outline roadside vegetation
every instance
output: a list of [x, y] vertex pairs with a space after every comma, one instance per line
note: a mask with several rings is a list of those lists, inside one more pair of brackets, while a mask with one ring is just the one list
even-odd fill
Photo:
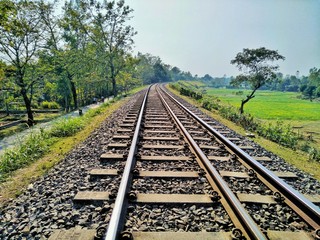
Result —
[[95, 129], [111, 114], [129, 99], [125, 97], [131, 95], [143, 89], [145, 87], [140, 87], [132, 90], [122, 97], [120, 96], [108, 102], [88, 111], [82, 116], [59, 121], [54, 124], [51, 129], [43, 129], [39, 132], [35, 132], [28, 138], [21, 142], [14, 148], [6, 151], [0, 158], [0, 206], [9, 199], [19, 195], [30, 183], [47, 172], [51, 168], [65, 157], [65, 155], [77, 145], [84, 141], [91, 133]]
[[[320, 180], [319, 164], [318, 155], [319, 140], [314, 138], [311, 142], [308, 138], [301, 138], [301, 128], [299, 134], [292, 128], [290, 124], [286, 124], [285, 121], [280, 121], [277, 125], [277, 120], [271, 121], [271, 128], [268, 121], [266, 125], [264, 121], [253, 117], [247, 113], [244, 114], [249, 116], [249, 118], [253, 119], [263, 125], [274, 135], [281, 136], [285, 131], [290, 132], [284, 135], [294, 135], [294, 139], [299, 139], [295, 143], [302, 148], [301, 150], [297, 148], [293, 148], [280, 144], [275, 141], [259, 135], [255, 132], [255, 137], [251, 139], [264, 147], [268, 150], [281, 157], [291, 164], [302, 170], [307, 172], [314, 176], [316, 179]], [[180, 81], [176, 83], [172, 83], [168, 85], [169, 89], [180, 96], [187, 101], [199, 107], [205, 112], [228, 127], [238, 132], [243, 135], [254, 132], [248, 130], [239, 123], [239, 117], [235, 117], [236, 121], [231, 120], [224, 115], [218, 110], [217, 111], [218, 106], [224, 106], [225, 112], [228, 112], [227, 116], [240, 116], [239, 111], [237, 107], [231, 105], [217, 97], [205, 93], [205, 90], [214, 92], [215, 89], [208, 88], [202, 81]], [[192, 91], [202, 95], [201, 99], [194, 99]], [[188, 89], [189, 95], [181, 94], [181, 93], [181, 88]], [[238, 91], [234, 89], [227, 89], [221, 90], [222, 91], [226, 91], [233, 92]], [[314, 152], [309, 150], [314, 148]], [[304, 145], [306, 149], [302, 149]], [[250, 109], [247, 106], [247, 111]]]
[[4, 154], [0, 156], [0, 182], [7, 180], [11, 176], [13, 172], [29, 165], [34, 162], [35, 162], [46, 154], [51, 151], [52, 146], [63, 139], [73, 136], [87, 127], [96, 117], [104, 114], [108, 109], [113, 108], [113, 106], [120, 98], [120, 96], [112, 100], [103, 104], [96, 108], [88, 110], [83, 116], [64, 118], [53, 123], [51, 128], [47, 129], [40, 129], [40, 131], [34, 131], [24, 140], [18, 141], [18, 145], [11, 149], [5, 151]]
[[[320, 162], [320, 135], [320, 103], [307, 101], [297, 98], [298, 94], [290, 93], [283, 93], [267, 91], [260, 91], [259, 96], [253, 101], [248, 104], [247, 113], [240, 113], [237, 107], [241, 99], [248, 91], [237, 89], [219, 89], [207, 88], [203, 83], [195, 82], [178, 82], [170, 85], [170, 86], [175, 89], [181, 94], [195, 99], [204, 109], [218, 113], [225, 118], [244, 128], [248, 132], [253, 132], [256, 134], [293, 150], [300, 150], [306, 152], [311, 160]], [[302, 126], [310, 124], [310, 128], [306, 129]]]
[[[57, 4], [55, 0], [42, 1], [28, 0], [24, 1], [6, 0], [0, 0], [0, 125], [12, 122], [11, 117], [24, 122], [14, 129], [18, 131], [26, 125], [31, 126], [42, 120], [37, 117], [37, 112], [46, 110], [48, 114], [54, 110], [59, 109], [61, 114], [75, 110], [110, 96], [116, 97], [138, 86], [152, 83], [194, 78], [190, 72], [185, 72], [176, 67], [164, 63], [159, 57], [141, 53], [133, 55], [133, 38], [137, 33], [130, 24], [133, 11], [123, 0], [111, 1], [84, 0], [72, 1], [62, 1], [61, 9], [57, 9]], [[0, 135], [5, 136], [12, 133], [11, 129]]]

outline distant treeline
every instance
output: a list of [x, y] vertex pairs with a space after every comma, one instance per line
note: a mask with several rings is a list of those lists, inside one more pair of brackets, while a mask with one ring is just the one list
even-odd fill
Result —
[[[275, 81], [270, 84], [265, 85], [260, 88], [260, 90], [282, 91], [291, 92], [301, 92], [303, 98], [311, 100], [315, 99], [320, 97], [320, 68], [311, 68], [308, 76], [299, 76], [299, 72], [295, 75], [284, 75], [278, 72], [276, 81]], [[230, 85], [231, 80], [232, 82], [233, 77], [229, 77], [225, 76], [221, 77], [213, 77], [207, 74], [205, 76], [198, 79], [205, 83], [208, 86], [218, 88], [223, 88], [221, 87], [230, 88], [239, 88], [234, 86]], [[243, 85], [240, 87], [244, 89], [249, 89], [249, 86]]]

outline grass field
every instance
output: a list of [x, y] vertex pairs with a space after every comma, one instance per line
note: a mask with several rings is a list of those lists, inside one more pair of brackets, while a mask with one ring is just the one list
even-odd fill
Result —
[[[261, 90], [256, 92], [256, 97], [250, 100], [244, 107], [244, 111], [252, 115], [257, 118], [267, 122], [273, 122], [280, 120], [294, 127], [302, 127], [294, 131], [299, 131], [306, 136], [311, 134], [308, 132], [313, 132], [312, 137], [316, 142], [320, 144], [320, 102], [311, 102], [307, 100], [304, 100], [297, 98], [300, 93], [270, 91], [263, 91]], [[207, 90], [207, 94], [218, 97], [222, 102], [227, 103], [236, 107], [240, 107], [241, 99], [245, 98], [249, 91], [245, 90], [229, 89], [219, 89], [209, 88]], [[243, 91], [242, 95], [238, 95], [240, 91]]]
[[[306, 100], [298, 99], [297, 97], [299, 93], [286, 92], [268, 91], [257, 91], [255, 95], [256, 97], [250, 100], [244, 107], [244, 111], [251, 114], [256, 117], [260, 119], [285, 120], [295, 120], [320, 121], [320, 102], [311, 102]], [[224, 102], [228, 103], [239, 108], [242, 98], [243, 100], [250, 91], [237, 90], [231, 89], [214, 89], [212, 88], [207, 90], [208, 94], [216, 96]], [[241, 95], [237, 95], [236, 92], [240, 92], [241, 91], [244, 93]]]

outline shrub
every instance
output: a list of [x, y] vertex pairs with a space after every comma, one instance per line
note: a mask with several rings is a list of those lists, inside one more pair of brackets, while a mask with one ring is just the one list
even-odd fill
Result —
[[55, 102], [43, 101], [41, 104], [42, 108], [47, 109], [59, 109], [60, 107], [60, 105], [59, 104]]
[[278, 143], [281, 145], [291, 148], [295, 150], [297, 146], [299, 137], [297, 133], [293, 132], [293, 131], [290, 125], [286, 125], [281, 121], [277, 121], [275, 124], [261, 125], [258, 127], [257, 132], [260, 136], [264, 137], [270, 140]]
[[309, 150], [308, 155], [309, 153], [309, 160], [314, 160], [320, 162], [320, 150], [317, 149], [313, 147], [312, 146]]
[[7, 177], [8, 174], [16, 170], [33, 162], [38, 159], [42, 156], [48, 151], [51, 144], [53, 143], [54, 139], [49, 139], [49, 135], [46, 132], [42, 131], [39, 133], [33, 133], [27, 138], [25, 142], [21, 142], [19, 146], [12, 149], [7, 150], [1, 157], [0, 162], [0, 182]]
[[[92, 116], [93, 117], [103, 112], [104, 108], [105, 109], [112, 104], [108, 102], [103, 104], [98, 108], [89, 110], [84, 116], [80, 117], [71, 118], [67, 118], [55, 122], [50, 130], [40, 129], [40, 132], [36, 133], [33, 132], [24, 142], [20, 142], [15, 148], [5, 151], [5, 153], [0, 156], [0, 182], [5, 181], [9, 177], [12, 172], [29, 164], [35, 161], [40, 158], [46, 153], [48, 152], [53, 143], [59, 140], [59, 137], [66, 137], [71, 136], [78, 132], [84, 128], [85, 124], [92, 120]], [[50, 163], [39, 166], [44, 170], [50, 167]], [[114, 102], [117, 100], [113, 100]]]
[[61, 120], [56, 122], [52, 127], [49, 133], [51, 135], [49, 136], [58, 137], [64, 137], [71, 136], [78, 132], [79, 131], [84, 128], [85, 124], [85, 119], [80, 117], [76, 117], [78, 118], [70, 118]]

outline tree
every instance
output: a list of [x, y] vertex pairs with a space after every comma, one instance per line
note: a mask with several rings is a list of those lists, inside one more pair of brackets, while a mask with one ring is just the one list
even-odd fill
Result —
[[181, 70], [177, 67], [176, 66], [171, 69], [171, 73], [173, 81], [178, 81], [180, 77]]
[[211, 75], [207, 74], [205, 74], [201, 79], [204, 81], [209, 82], [213, 80], [213, 77]]
[[167, 68], [159, 61], [153, 66], [154, 71], [154, 75], [152, 81], [154, 83], [163, 82], [167, 82], [171, 81], [171, 77], [170, 76]]
[[37, 57], [37, 54], [42, 47], [43, 43], [43, 37], [44, 26], [38, 11], [39, 7], [39, 2], [27, 1], [16, 1], [7, 1], [9, 8], [0, 8], [0, 15], [5, 17], [1, 18], [0, 25], [0, 47], [1, 57], [14, 68], [14, 72], [13, 76], [15, 84], [18, 86], [26, 108], [28, 119], [27, 123], [30, 127], [34, 123], [33, 114], [31, 109], [31, 105], [33, 93], [33, 89], [36, 83], [42, 80], [43, 77], [32, 74]]
[[271, 83], [276, 80], [276, 72], [280, 67], [271, 63], [277, 60], [284, 60], [285, 58], [276, 51], [267, 49], [263, 47], [256, 49], [245, 49], [241, 52], [236, 55], [235, 59], [231, 60], [231, 64], [233, 64], [244, 73], [239, 75], [231, 81], [231, 85], [235, 86], [239, 86], [242, 84], [248, 84], [252, 91], [246, 98], [241, 101], [240, 111], [241, 115], [244, 111], [244, 105], [251, 99], [255, 97], [255, 93], [259, 88], [268, 83]]
[[[130, 14], [131, 14], [133, 10], [125, 4], [124, 0], [114, 1], [103, 1], [103, 2], [96, 0], [79, 0], [79, 10], [84, 13], [85, 13], [86, 19], [82, 19], [78, 17], [78, 21], [81, 26], [81, 30], [85, 32], [89, 38], [93, 41], [99, 55], [98, 57], [104, 61], [107, 78], [111, 80], [113, 88], [113, 95], [117, 97], [117, 88], [116, 77], [125, 66], [125, 57], [128, 51], [131, 51], [133, 42], [132, 38], [136, 33], [132, 27], [126, 24], [131, 18]], [[76, 13], [75, 16], [79, 16]]]
[[11, 68], [4, 63], [4, 62], [0, 60], [0, 91], [1, 97], [0, 95], [1, 101], [1, 107], [4, 107], [6, 111], [6, 114], [9, 115], [9, 103], [13, 101], [14, 97], [14, 87], [10, 78], [11, 73], [13, 72]]
[[143, 54], [139, 52], [138, 51], [137, 57], [138, 63], [136, 67], [136, 71], [135, 76], [136, 78], [140, 78], [142, 79], [144, 84], [151, 84], [153, 80], [154, 74], [154, 67], [153, 67], [157, 62], [161, 62], [161, 59], [158, 57], [153, 56], [150, 54]]
[[318, 86], [320, 86], [320, 67], [319, 69], [315, 68], [311, 68], [313, 69], [310, 69], [309, 73], [310, 71], [310, 73], [309, 77], [311, 85]]

